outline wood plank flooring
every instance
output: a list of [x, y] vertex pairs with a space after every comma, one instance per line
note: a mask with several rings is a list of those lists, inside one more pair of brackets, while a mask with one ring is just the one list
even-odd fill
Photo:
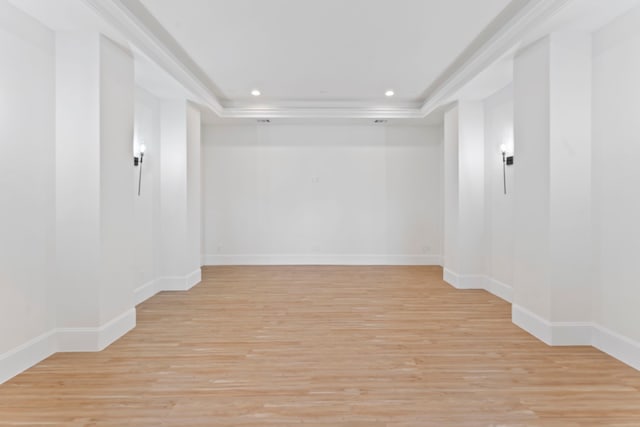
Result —
[[138, 327], [103, 352], [57, 354], [0, 387], [0, 426], [238, 426], [247, 427], [292, 426], [383, 427], [462, 426], [640, 426], [640, 373], [591, 347], [548, 347], [510, 323], [510, 305], [483, 291], [454, 289], [443, 282], [441, 267], [205, 267], [202, 283], [188, 292], [163, 292], [138, 307]]

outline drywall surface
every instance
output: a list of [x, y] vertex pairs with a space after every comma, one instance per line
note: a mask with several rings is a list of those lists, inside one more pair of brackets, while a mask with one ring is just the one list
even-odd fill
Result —
[[442, 137], [440, 128], [348, 125], [286, 125], [244, 126], [208, 126], [204, 128], [203, 142], [204, 260], [206, 264], [258, 263], [262, 264], [317, 263], [394, 264], [439, 263], [442, 244]]
[[614, 332], [640, 342], [640, 311], [638, 307], [640, 300], [640, 287], [637, 282], [640, 275], [640, 194], [636, 188], [640, 180], [640, 169], [637, 161], [640, 157], [640, 52], [640, 8], [636, 8], [595, 33], [593, 40], [593, 182], [594, 232], [597, 244], [596, 263], [598, 267], [596, 293], [594, 300], [597, 323]]

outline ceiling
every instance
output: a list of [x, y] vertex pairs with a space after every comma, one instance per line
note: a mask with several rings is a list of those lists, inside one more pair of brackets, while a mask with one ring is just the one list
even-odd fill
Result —
[[[423, 104], [425, 92], [447, 68], [501, 12], [509, 4], [508, 0], [188, 0], [141, 0], [148, 11], [168, 32], [206, 75], [216, 95], [224, 106], [252, 104], [289, 105], [335, 103], [363, 105], [384, 104], [415, 106]], [[251, 96], [250, 91], [256, 88], [263, 94], [258, 98]], [[393, 98], [384, 97], [385, 91], [391, 89], [396, 93]]]
[[[593, 31], [640, 2], [634, 0], [122, 0], [8, 0], [55, 31], [97, 31], [130, 48], [136, 59], [136, 84], [161, 97], [185, 97], [203, 106], [203, 117], [220, 122], [269, 118], [279, 120], [384, 120], [428, 123], [441, 120], [442, 109], [457, 99], [482, 99], [511, 81], [513, 55], [528, 44], [554, 31]], [[250, 95], [252, 89], [259, 89], [263, 94], [257, 98]], [[391, 89], [396, 94], [385, 98], [384, 92]]]

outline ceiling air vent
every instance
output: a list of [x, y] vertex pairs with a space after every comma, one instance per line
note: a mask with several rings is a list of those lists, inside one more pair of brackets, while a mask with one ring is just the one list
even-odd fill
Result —
[[266, 124], [270, 123], [270, 120], [268, 119], [259, 119], [258, 118], [257, 123], [262, 124]]
[[375, 119], [374, 122], [376, 124], [382, 124], [387, 122], [387, 120], [385, 119]]

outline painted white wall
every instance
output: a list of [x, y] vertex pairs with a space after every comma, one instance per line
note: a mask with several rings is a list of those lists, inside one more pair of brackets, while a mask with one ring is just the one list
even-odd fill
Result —
[[351, 125], [304, 125], [233, 126], [206, 126], [203, 134], [204, 214], [205, 264], [246, 263], [420, 263], [439, 262], [442, 242], [442, 205], [441, 132], [440, 128]]
[[100, 216], [100, 191], [99, 64], [99, 34], [80, 34], [71, 32], [56, 34], [56, 214], [56, 260], [59, 289], [57, 293], [57, 327], [99, 326]]
[[484, 105], [478, 101], [462, 101], [445, 113], [445, 147], [444, 151], [445, 183], [445, 238], [444, 279], [454, 286], [462, 288], [474, 288], [483, 287], [485, 270], [484, 215]]
[[108, 322], [133, 308], [134, 272], [135, 261], [133, 252], [134, 234], [134, 219], [131, 178], [132, 160], [131, 142], [133, 138], [134, 122], [134, 67], [131, 53], [104, 36], [100, 36], [100, 80], [99, 84], [100, 96], [99, 110], [100, 114], [100, 225], [101, 242], [100, 251], [102, 260], [100, 273], [100, 325]]
[[201, 239], [201, 127], [201, 117], [199, 109], [189, 102], [186, 107], [186, 154], [187, 170], [186, 185], [187, 223], [186, 264], [185, 268], [187, 273], [191, 273], [200, 270], [202, 250]]
[[515, 304], [548, 321], [557, 322], [585, 322], [591, 319], [592, 272], [591, 205], [591, 128], [584, 125], [591, 122], [591, 39], [588, 33], [555, 33], [517, 55], [515, 67], [515, 139], [518, 155], [518, 161], [515, 169], [517, 178], [516, 205], [516, 231]]
[[160, 235], [161, 231], [160, 218], [160, 160], [161, 156], [160, 133], [160, 101], [153, 95], [141, 88], [136, 88], [135, 95], [135, 112], [134, 139], [132, 143], [132, 152], [137, 154], [140, 144], [144, 143], [148, 147], [143, 160], [141, 192], [138, 197], [139, 168], [133, 168], [133, 175], [134, 223], [135, 244], [134, 249], [135, 271], [134, 290], [156, 280], [159, 274], [160, 254]]
[[591, 208], [591, 127], [584, 124], [591, 123], [591, 80], [592, 42], [590, 34], [581, 32], [568, 32], [550, 34], [550, 141], [550, 223], [549, 236], [551, 287], [551, 320], [555, 322], [585, 322], [591, 320], [591, 298], [593, 291], [593, 250]]
[[458, 157], [459, 153], [458, 144], [458, 108], [454, 107], [445, 113], [444, 120], [444, 147], [443, 151], [444, 183], [444, 209], [443, 264], [445, 268], [449, 268], [454, 272], [460, 271], [459, 257], [457, 248], [458, 244], [459, 178], [459, 166]]
[[161, 237], [162, 244], [160, 276], [173, 276], [185, 273], [186, 225], [186, 177], [187, 173], [186, 126], [186, 102], [182, 100], [175, 101], [163, 100], [160, 107], [161, 115], [161, 225], [162, 232]]
[[164, 282], [160, 287], [164, 289], [187, 289], [199, 282], [201, 261], [200, 244], [200, 187], [201, 183], [200, 170], [200, 112], [183, 98], [182, 100], [162, 100], [160, 107], [161, 148], [160, 209], [160, 240], [162, 249], [160, 255], [160, 275]]
[[[131, 310], [133, 306], [133, 261], [131, 252], [133, 241], [133, 207], [131, 174], [133, 126], [133, 62], [130, 54], [106, 38], [96, 33], [58, 32], [56, 38], [56, 249], [59, 284], [57, 306], [57, 328], [92, 328], [99, 327]], [[83, 343], [69, 345], [74, 349], [83, 349]]]
[[460, 274], [469, 275], [480, 275], [485, 272], [484, 235], [484, 154], [484, 111], [482, 102], [476, 101], [459, 101], [458, 106], [458, 189], [459, 193], [458, 230], [458, 250], [460, 258]]
[[136, 95], [135, 133], [133, 152], [138, 152], [140, 144], [145, 143], [147, 150], [144, 157], [141, 194], [137, 194], [139, 168], [134, 169], [135, 245], [136, 278], [134, 285], [134, 300], [137, 305], [162, 290], [186, 290], [200, 281], [201, 254], [200, 183], [200, 111], [185, 100], [160, 99], [145, 90], [137, 88]]
[[548, 39], [543, 39], [520, 52], [515, 59], [514, 68], [514, 127], [515, 151], [517, 155], [514, 173], [517, 186], [514, 196], [514, 224], [515, 228], [514, 263], [514, 303], [546, 319], [550, 318], [551, 293], [549, 278], [549, 190], [550, 186], [549, 141], [550, 128], [549, 117], [549, 54], [550, 48]]
[[[601, 326], [640, 343], [640, 288], [638, 280], [640, 273], [640, 198], [637, 185], [640, 181], [640, 169], [637, 162], [640, 157], [640, 26], [640, 8], [636, 8], [612, 22], [594, 34], [593, 44], [593, 141], [594, 233], [598, 242], [597, 263], [599, 267], [595, 297], [596, 320]], [[640, 350], [637, 359], [640, 367]]]
[[513, 131], [513, 84], [509, 85], [484, 100], [485, 122], [485, 216], [485, 237], [486, 273], [489, 278], [497, 281], [504, 285], [511, 287], [513, 282], [514, 244], [514, 228], [513, 207], [514, 195], [517, 189], [514, 179], [514, 170], [516, 165], [506, 167], [507, 195], [504, 194], [503, 179], [503, 166], [500, 145], [504, 144], [514, 150]]
[[31, 18], [4, 2], [0, 2], [0, 55], [2, 62], [0, 69], [0, 207], [0, 320], [0, 384], [4, 379], [5, 353], [49, 331], [54, 325], [52, 299], [55, 294], [54, 266], [55, 234], [55, 79], [54, 34]]

